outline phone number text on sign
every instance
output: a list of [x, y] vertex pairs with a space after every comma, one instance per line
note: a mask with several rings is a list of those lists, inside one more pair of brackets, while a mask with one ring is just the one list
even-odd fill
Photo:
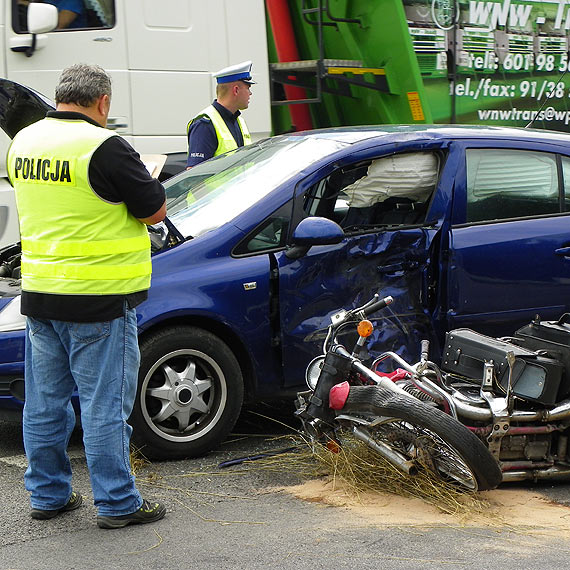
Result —
[[482, 98], [511, 98], [518, 97], [535, 99], [538, 101], [545, 97], [551, 99], [560, 99], [567, 96], [566, 86], [563, 82], [559, 82], [546, 80], [523, 80], [518, 83], [507, 84], [495, 82], [490, 78], [484, 78], [478, 81], [467, 77], [464, 82], [460, 82], [455, 85], [455, 94], [459, 97], [469, 97], [475, 100]]

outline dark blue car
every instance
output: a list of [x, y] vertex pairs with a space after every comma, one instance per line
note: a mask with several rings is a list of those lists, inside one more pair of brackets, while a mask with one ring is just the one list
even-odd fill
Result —
[[[277, 136], [212, 159], [167, 181], [168, 222], [149, 229], [153, 248], [153, 278], [148, 300], [137, 308], [142, 358], [135, 408], [131, 418], [134, 442], [150, 457], [182, 457], [204, 453], [225, 438], [234, 425], [244, 400], [284, 398], [303, 386], [306, 363], [320, 352], [329, 317], [340, 308], [360, 305], [375, 293], [395, 296], [395, 303], [381, 315], [371, 350], [390, 349], [415, 359], [421, 338], [430, 338], [435, 361], [447, 329], [469, 327], [491, 335], [507, 334], [539, 313], [542, 318], [555, 318], [570, 308], [570, 136], [561, 133], [484, 127], [428, 126], [374, 126], [342, 128]], [[0, 252], [0, 416], [21, 408], [23, 396], [24, 318], [19, 314], [19, 246], [15, 245]]]

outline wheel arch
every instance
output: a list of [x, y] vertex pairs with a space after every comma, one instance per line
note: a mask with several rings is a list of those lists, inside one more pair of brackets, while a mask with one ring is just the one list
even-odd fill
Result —
[[257, 383], [257, 377], [248, 351], [245, 345], [239, 336], [230, 327], [214, 319], [198, 315], [181, 316], [171, 317], [153, 324], [139, 333], [139, 345], [148, 337], [157, 332], [175, 326], [193, 326], [207, 331], [219, 337], [232, 351], [238, 362], [241, 370], [244, 383], [245, 399], [252, 399], [256, 391]]

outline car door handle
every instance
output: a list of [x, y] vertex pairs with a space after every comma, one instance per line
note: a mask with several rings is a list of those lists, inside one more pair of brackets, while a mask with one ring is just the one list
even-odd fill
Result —
[[555, 250], [555, 254], [561, 256], [566, 257], [570, 257], [570, 247], [564, 247]]
[[382, 266], [381, 265], [377, 267], [379, 273], [383, 275], [389, 274], [393, 274], [413, 269], [418, 266], [418, 262], [414, 261], [403, 261], [403, 262]]

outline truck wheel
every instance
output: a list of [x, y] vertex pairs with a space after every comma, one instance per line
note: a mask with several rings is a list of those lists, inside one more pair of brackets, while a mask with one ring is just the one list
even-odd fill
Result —
[[241, 409], [244, 391], [242, 374], [237, 360], [227, 345], [209, 331], [190, 326], [178, 326], [162, 330], [144, 339], [140, 344], [141, 358], [137, 395], [129, 423], [133, 426], [132, 442], [148, 459], [169, 459], [199, 456], [211, 450], [226, 437], [234, 426]]

